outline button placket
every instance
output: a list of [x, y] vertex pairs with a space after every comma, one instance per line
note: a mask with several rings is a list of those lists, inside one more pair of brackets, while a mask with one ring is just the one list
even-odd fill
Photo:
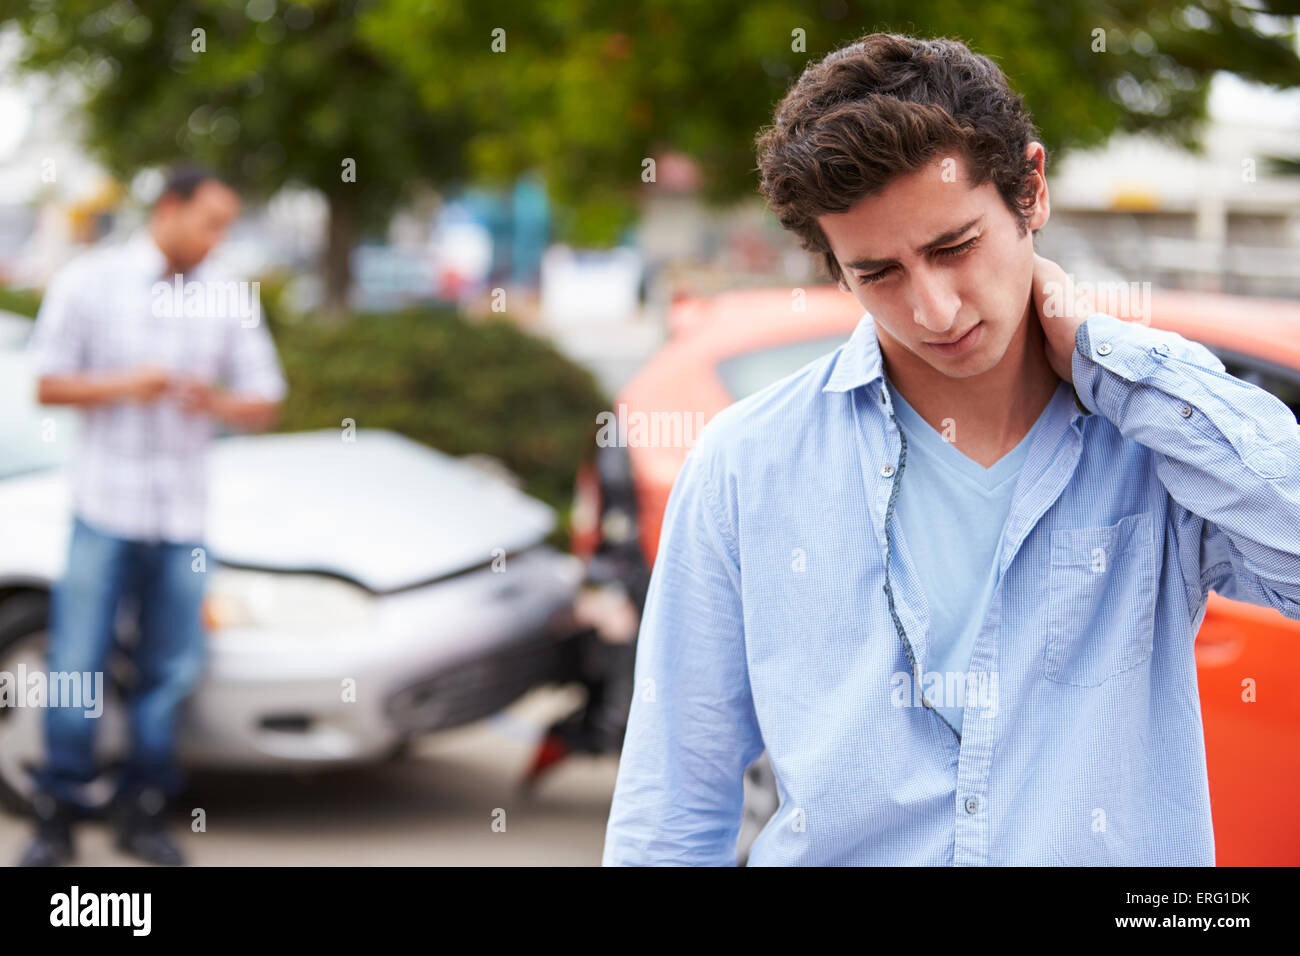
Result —
[[[907, 442], [891, 408], [890, 418], [900, 442], [899, 464], [896, 478], [894, 465], [890, 463], [882, 465], [879, 472], [882, 477], [891, 481], [891, 486], [884, 519], [886, 545], [884, 558], [885, 580], [883, 589], [886, 596], [892, 621], [903, 644], [913, 677], [919, 687], [920, 678], [915, 654], [896, 609], [891, 576], [891, 567], [893, 551], [893, 539], [891, 529], [891, 524], [903, 468], [905, 467]], [[886, 393], [882, 385], [882, 396]]]
[[[959, 744], [962, 736], [942, 713], [936, 710], [920, 690], [922, 661], [918, 655], [918, 646], [923, 657], [926, 652], [925, 635], [929, 617], [920, 618], [912, 607], [897, 607], [895, 603], [895, 588], [899, 582], [892, 575], [891, 567], [896, 563], [894, 541], [891, 529], [895, 505], [907, 459], [907, 440], [891, 407], [889, 414], [894, 433], [899, 437], [899, 459], [897, 468], [889, 462], [881, 466], [879, 474], [892, 482], [885, 514], [886, 538], [885, 559], [886, 583], [884, 587], [895, 629], [903, 643], [922, 706], [936, 715], [954, 734]], [[909, 558], [901, 551], [896, 560], [904, 574], [902, 585], [904, 592], [911, 591], [912, 599], [924, 605], [925, 597], [913, 568], [909, 567]], [[913, 633], [920, 635], [918, 643], [914, 645], [903, 622], [904, 616], [914, 628]], [[886, 394], [882, 387], [882, 397]]]

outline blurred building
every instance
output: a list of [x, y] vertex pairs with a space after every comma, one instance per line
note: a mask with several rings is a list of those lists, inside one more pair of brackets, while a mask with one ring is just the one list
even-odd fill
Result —
[[[1068, 153], [1058, 165], [1049, 157], [1048, 177], [1052, 207], [1051, 221], [1039, 236], [1039, 250], [1087, 279], [1151, 282], [1153, 286], [1300, 298], [1300, 91], [1279, 92], [1221, 73], [1213, 83], [1203, 152], [1195, 154], [1146, 136], [1114, 136], [1103, 148]], [[647, 190], [638, 237], [646, 265], [646, 300], [652, 312], [662, 315], [673, 298], [746, 286], [824, 282], [819, 266], [755, 199], [724, 211], [706, 209], [698, 198], [698, 175], [688, 158], [670, 154], [658, 159], [658, 182]], [[1274, 166], [1272, 156], [1296, 161], [1289, 173]]]
[[[1250, 85], [1227, 73], [1216, 78], [1211, 99], [1211, 121], [1205, 129], [1203, 154], [1193, 154], [1148, 137], [1116, 136], [1103, 149], [1070, 153], [1049, 177], [1053, 216], [1042, 234], [1056, 256], [1079, 263], [1078, 268], [1164, 287], [1300, 298], [1300, 91], [1279, 93]], [[1274, 167], [1271, 156], [1297, 161], [1288, 174]]]

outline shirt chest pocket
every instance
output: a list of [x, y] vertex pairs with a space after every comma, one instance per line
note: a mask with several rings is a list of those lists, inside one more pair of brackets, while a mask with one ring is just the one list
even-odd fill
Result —
[[1152, 514], [1142, 513], [1124, 517], [1114, 525], [1056, 530], [1051, 533], [1051, 561], [1048, 579], [1048, 629], [1043, 676], [1058, 683], [1087, 687], [1098, 686], [1113, 676], [1151, 659], [1158, 588], [1158, 573]]

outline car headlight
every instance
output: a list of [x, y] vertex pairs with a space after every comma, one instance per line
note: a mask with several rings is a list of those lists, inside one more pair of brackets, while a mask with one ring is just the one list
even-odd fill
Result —
[[238, 626], [313, 632], [341, 630], [365, 626], [372, 622], [374, 607], [372, 595], [361, 587], [328, 575], [270, 572], [220, 567], [211, 572], [203, 604], [203, 619], [210, 632]]

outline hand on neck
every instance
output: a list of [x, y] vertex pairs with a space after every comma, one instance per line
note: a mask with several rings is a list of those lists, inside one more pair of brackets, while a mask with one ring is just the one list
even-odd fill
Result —
[[940, 432], [946, 419], [956, 424], [954, 444], [965, 454], [982, 463], [996, 461], [1023, 439], [1050, 401], [1061, 380], [1047, 360], [1041, 326], [1028, 308], [998, 364], [983, 372], [965, 377], [948, 376], [888, 336], [879, 336], [885, 373], [895, 388], [927, 423]]

